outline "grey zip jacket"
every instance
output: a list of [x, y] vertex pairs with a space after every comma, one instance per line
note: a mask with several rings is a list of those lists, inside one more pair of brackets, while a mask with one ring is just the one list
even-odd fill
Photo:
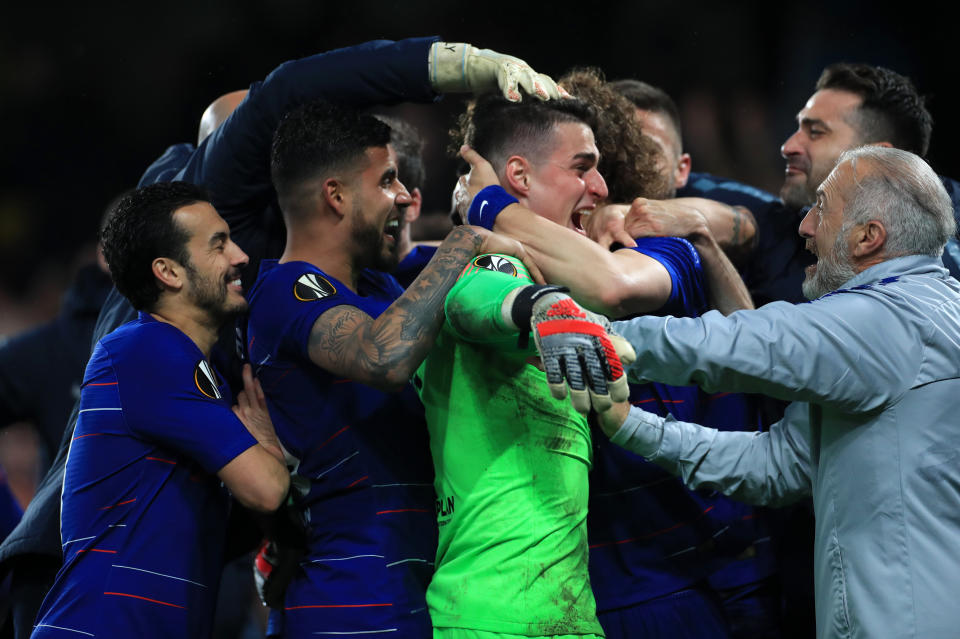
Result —
[[632, 378], [678, 385], [697, 383], [707, 391], [756, 392], [791, 401], [783, 419], [765, 432], [725, 432], [652, 415], [634, 407], [613, 441], [679, 475], [692, 488], [711, 488], [752, 504], [779, 505], [812, 495], [816, 518], [815, 577], [818, 638], [960, 638], [960, 293], [960, 283], [950, 277], [937, 257], [909, 256], [889, 260], [861, 272], [839, 289], [807, 304], [778, 302], [725, 317], [714, 310], [699, 318], [642, 317], [612, 325], [636, 348], [639, 357], [629, 371]]

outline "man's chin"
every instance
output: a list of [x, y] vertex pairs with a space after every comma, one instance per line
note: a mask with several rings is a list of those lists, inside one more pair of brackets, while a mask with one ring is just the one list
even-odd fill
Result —
[[788, 209], [799, 210], [805, 207], [812, 206], [815, 201], [815, 196], [808, 190], [805, 179], [803, 182], [790, 180], [792, 179], [788, 177], [780, 191], [780, 197]]

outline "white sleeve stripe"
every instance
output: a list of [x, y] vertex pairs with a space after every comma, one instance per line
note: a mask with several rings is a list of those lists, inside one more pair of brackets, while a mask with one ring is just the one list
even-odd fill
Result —
[[112, 567], [137, 571], [151, 574], [163, 577], [177, 580], [189, 583], [206, 588], [205, 585], [191, 580], [170, 575], [135, 567], [114, 564]]

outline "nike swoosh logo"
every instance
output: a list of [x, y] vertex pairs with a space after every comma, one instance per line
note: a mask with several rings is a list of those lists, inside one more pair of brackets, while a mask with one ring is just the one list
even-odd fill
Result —
[[484, 200], [481, 204], [479, 211], [479, 216], [482, 217], [484, 207], [488, 204], [488, 200]]

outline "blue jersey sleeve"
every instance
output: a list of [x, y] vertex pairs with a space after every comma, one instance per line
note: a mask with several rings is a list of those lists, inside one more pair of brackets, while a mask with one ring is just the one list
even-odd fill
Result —
[[[261, 275], [250, 295], [251, 308], [257, 309], [251, 315], [251, 326], [255, 324], [256, 329], [250, 337], [275, 342], [277, 346], [266, 350], [294, 359], [309, 357], [308, 349], [310, 333], [316, 320], [329, 309], [344, 304], [363, 308], [362, 298], [354, 293], [339, 281], [306, 262], [294, 262], [279, 264], [269, 259], [261, 269]], [[261, 351], [251, 346], [251, 357], [255, 358], [254, 351]], [[365, 271], [360, 278], [367, 280]]]
[[209, 191], [213, 204], [230, 226], [233, 235], [247, 235], [246, 226], [259, 223], [249, 215], [253, 203], [265, 207], [274, 195], [270, 180], [270, 146], [274, 131], [284, 113], [310, 100], [324, 98], [359, 108], [403, 102], [429, 102], [438, 98], [430, 83], [427, 63], [429, 48], [439, 38], [423, 37], [396, 41], [378, 40], [286, 62], [275, 69], [262, 81], [253, 83], [246, 98], [223, 124], [210, 135], [185, 161], [180, 171], [172, 179], [201, 184]]
[[[88, 369], [85, 384], [103, 384], [108, 387], [111, 381], [97, 382], [92, 379], [118, 380], [117, 393], [127, 427], [134, 436], [177, 451], [197, 462], [206, 471], [213, 474], [257, 442], [231, 410], [229, 387], [189, 338], [170, 325], [155, 322], [147, 325], [149, 339], [101, 342], [109, 357], [95, 354]], [[92, 410], [109, 410], [109, 406], [98, 406]], [[132, 378], [136, 383], [122, 383]], [[111, 376], [108, 366], [114, 369]]]
[[637, 246], [631, 249], [654, 259], [664, 266], [670, 276], [672, 284], [670, 297], [664, 305], [655, 312], [659, 315], [667, 315], [696, 317], [707, 309], [706, 285], [700, 257], [691, 243], [684, 239], [673, 237], [646, 237], [636, 239]]

